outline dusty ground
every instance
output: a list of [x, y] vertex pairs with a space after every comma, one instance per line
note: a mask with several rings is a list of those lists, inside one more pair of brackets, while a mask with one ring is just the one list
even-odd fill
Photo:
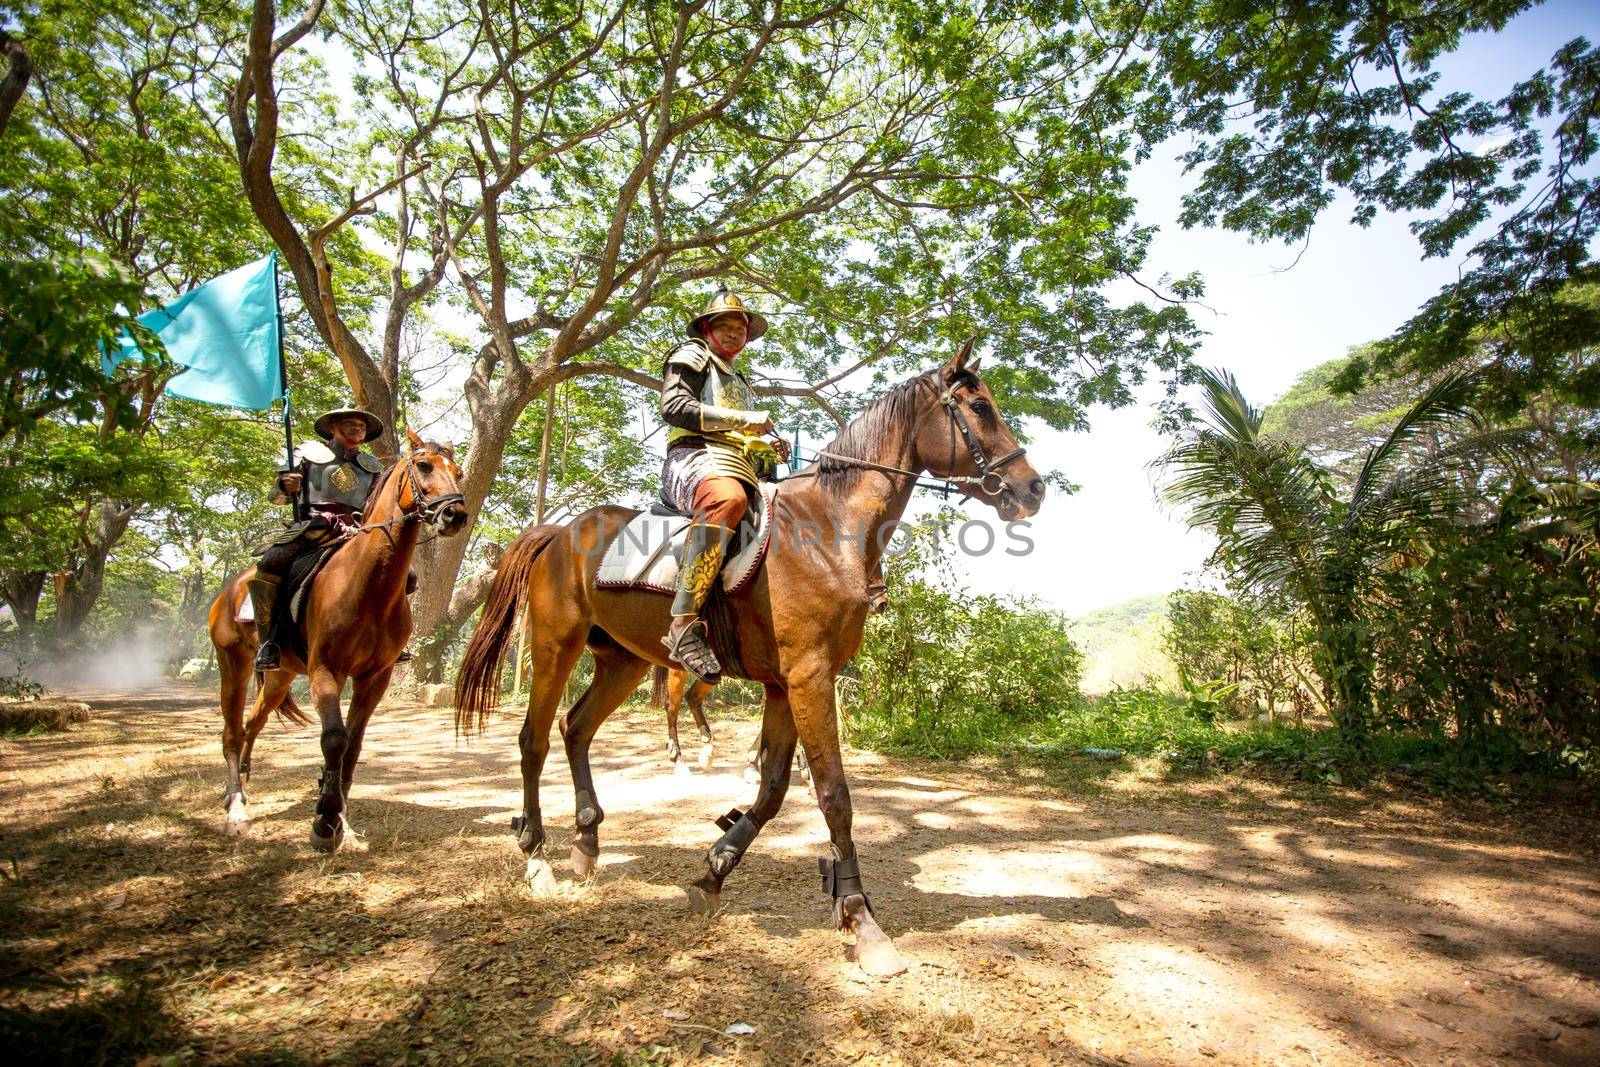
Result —
[[[518, 806], [514, 720], [501, 720], [481, 742], [457, 745], [445, 712], [387, 708], [373, 723], [351, 813], [369, 851], [322, 858], [305, 847], [316, 761], [316, 733], [272, 724], [257, 748], [253, 837], [238, 843], [220, 835], [222, 767], [214, 707], [207, 692], [176, 689], [94, 700], [98, 717], [65, 733], [0, 741], [2, 1026], [12, 1059], [50, 1041], [75, 1061], [222, 1062], [998, 1062], [1273, 1063], [1600, 1062], [1600, 881], [1594, 821], [1545, 806], [1471, 812], [1410, 794], [1329, 790], [1229, 778], [1169, 779], [1160, 768], [1092, 764], [1067, 772], [913, 763], [849, 753], [864, 871], [880, 919], [912, 964], [908, 974], [882, 984], [859, 976], [844, 938], [828, 929], [814, 860], [826, 835], [802, 785], [730, 882], [725, 915], [706, 921], [686, 913], [679, 886], [698, 873], [716, 815], [754, 795], [738, 771], [754, 723], [722, 720], [713, 773], [679, 777], [662, 759], [658, 715], [640, 711], [606, 725], [595, 748], [604, 852], [598, 878], [549, 902], [527, 897], [507, 819]], [[546, 811], [557, 853], [566, 854], [572, 797], [563, 758], [547, 768]]]

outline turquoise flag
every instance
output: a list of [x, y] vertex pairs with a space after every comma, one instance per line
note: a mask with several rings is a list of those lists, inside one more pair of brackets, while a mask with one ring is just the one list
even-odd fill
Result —
[[[140, 316], [138, 321], [153, 330], [161, 339], [172, 362], [186, 368], [167, 382], [167, 393], [213, 404], [263, 411], [284, 394], [280, 347], [275, 252], [260, 260], [234, 270], [190, 290], [173, 303]], [[132, 339], [125, 336], [120, 353], [107, 353], [102, 362], [108, 376], [117, 364], [142, 355]]]

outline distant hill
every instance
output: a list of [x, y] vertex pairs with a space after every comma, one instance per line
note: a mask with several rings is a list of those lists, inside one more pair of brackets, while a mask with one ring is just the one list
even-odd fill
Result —
[[1083, 652], [1085, 660], [1082, 688], [1091, 693], [1106, 692], [1116, 685], [1131, 687], [1149, 680], [1162, 687], [1172, 687], [1175, 681], [1173, 667], [1161, 648], [1161, 629], [1164, 623], [1169, 594], [1162, 593], [1135, 598], [1090, 612], [1072, 621], [1068, 633]]

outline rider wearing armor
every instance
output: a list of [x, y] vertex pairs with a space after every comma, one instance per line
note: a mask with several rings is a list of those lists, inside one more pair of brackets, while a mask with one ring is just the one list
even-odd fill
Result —
[[370, 492], [384, 468], [374, 456], [360, 449], [361, 444], [383, 434], [384, 423], [374, 414], [355, 405], [325, 412], [313, 426], [321, 441], [306, 441], [295, 450], [293, 465], [279, 473], [271, 501], [287, 505], [304, 493], [297, 520], [269, 540], [248, 584], [260, 643], [255, 663], [256, 670], [273, 670], [279, 667], [280, 648], [275, 640], [274, 620], [281, 584], [295, 558], [358, 525]]
[[726, 550], [762, 478], [771, 478], [789, 450], [784, 442], [764, 439], [774, 429], [770, 411], [756, 408], [754, 389], [735, 362], [747, 343], [762, 336], [769, 327], [764, 317], [748, 309], [737, 295], [723, 288], [688, 326], [689, 337], [666, 355], [660, 411], [669, 426], [667, 455], [662, 474], [662, 498], [694, 519], [686, 532], [671, 626], [663, 640], [670, 658], [696, 676], [714, 684], [722, 670], [706, 639], [700, 612], [720, 574]]

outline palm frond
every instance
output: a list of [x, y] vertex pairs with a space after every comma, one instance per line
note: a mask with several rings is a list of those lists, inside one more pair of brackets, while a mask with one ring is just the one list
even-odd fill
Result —
[[1247, 402], [1232, 372], [1220, 369], [1201, 369], [1198, 378], [1204, 392], [1202, 403], [1213, 431], [1241, 442], [1254, 441], [1259, 437], [1262, 412]]
[[1465, 419], [1477, 426], [1483, 425], [1473, 409], [1479, 392], [1480, 376], [1477, 371], [1457, 371], [1445, 375], [1431, 385], [1415, 403], [1403, 413], [1387, 437], [1368, 453], [1351, 491], [1348, 513], [1351, 518], [1358, 521], [1376, 494], [1381, 493], [1381, 483], [1405, 448], [1425, 431]]
[[1186, 510], [1190, 527], [1212, 529], [1225, 546], [1231, 567], [1247, 585], [1263, 590], [1279, 590], [1292, 586], [1297, 597], [1308, 597], [1322, 532], [1328, 528], [1331, 497], [1325, 477], [1296, 447], [1259, 437], [1260, 413], [1244, 398], [1232, 376], [1224, 372], [1202, 371], [1207, 417], [1179, 441], [1155, 464], [1172, 475], [1161, 491], [1168, 502]]

